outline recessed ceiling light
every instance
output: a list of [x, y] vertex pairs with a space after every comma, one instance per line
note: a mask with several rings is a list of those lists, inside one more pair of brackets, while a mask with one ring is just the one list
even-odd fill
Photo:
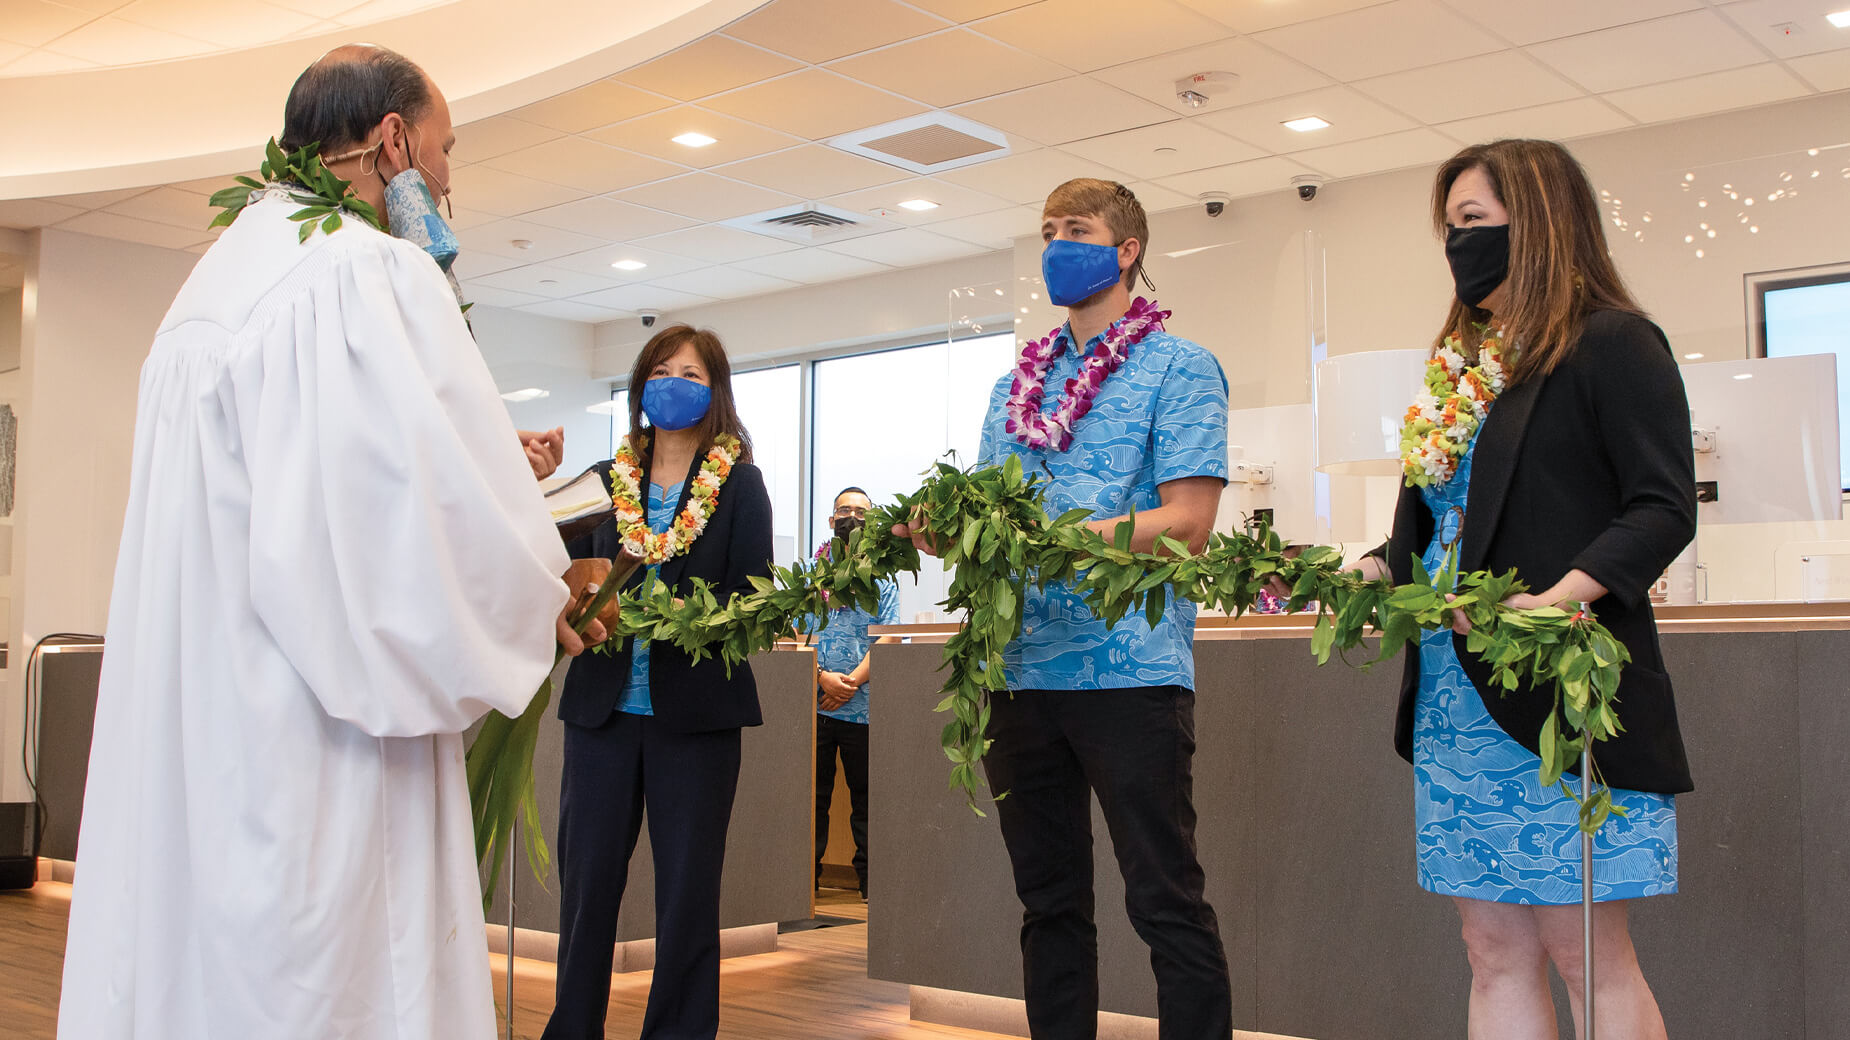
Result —
[[938, 208], [939, 204], [925, 199], [920, 198], [903, 201], [899, 203], [900, 207], [911, 211], [920, 212]]
[[1326, 128], [1331, 125], [1328, 121], [1316, 116], [1307, 116], [1305, 117], [1283, 121], [1281, 125], [1296, 132], [1308, 132]]
[[1683, 356], [1686, 360], [1700, 360], [1706, 356], [1700, 352], [1685, 353]]
[[1850, 9], [1839, 11], [1827, 14], [1826, 18], [1829, 23], [1835, 27], [1840, 28], [1850, 28]]
[[645, 262], [629, 259], [615, 261], [611, 265], [613, 268], [624, 271], [635, 271], [643, 269], [648, 265]]
[[1733, 378], [1738, 381], [1741, 380], [1749, 380], [1753, 378], [1753, 374], [1749, 373], [1742, 373], [1734, 376]]
[[687, 132], [674, 137], [671, 141], [690, 148], [702, 148], [715, 144], [717, 139], [697, 132]]
[[530, 387], [508, 392], [501, 394], [502, 399], [512, 402], [523, 402], [548, 397], [550, 392], [544, 389]]

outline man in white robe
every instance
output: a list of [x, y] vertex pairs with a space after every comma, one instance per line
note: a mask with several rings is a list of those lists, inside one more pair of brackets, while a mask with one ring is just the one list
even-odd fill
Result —
[[[460, 733], [491, 708], [518, 715], [552, 665], [559, 619], [588, 577], [569, 565], [512, 425], [439, 266], [417, 246], [354, 221], [298, 242], [297, 202], [275, 197], [254, 201], [200, 261], [161, 326], [142, 372], [130, 493], [110, 611], [65, 962], [59, 1035], [66, 1040], [327, 1040], [363, 1038], [488, 1040], [496, 1025]], [[327, 149], [385, 142], [353, 177], [357, 193], [378, 205], [384, 178], [416, 163], [430, 177], [453, 138], [443, 96], [404, 58], [372, 48], [342, 48], [306, 72], [296, 89], [344, 90], [398, 75], [394, 91], [314, 99], [356, 129]], [[429, 89], [406, 91], [406, 67]], [[361, 65], [317, 78], [322, 65]]]

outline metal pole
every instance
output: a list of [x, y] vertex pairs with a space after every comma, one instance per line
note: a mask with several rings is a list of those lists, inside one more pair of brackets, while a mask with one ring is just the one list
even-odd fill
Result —
[[518, 846], [516, 838], [520, 822], [516, 820], [509, 834], [508, 860], [504, 875], [507, 881], [506, 964], [506, 1040], [514, 1040], [514, 953], [515, 931], [515, 905], [514, 896], [516, 873], [515, 851]]
[[[1583, 1008], [1584, 1030], [1581, 1040], [1594, 1040], [1594, 989], [1593, 860], [1593, 835], [1582, 830], [1583, 977]], [[1581, 766], [1581, 792], [1583, 802], [1591, 797], [1591, 778], [1590, 746], [1583, 750]]]

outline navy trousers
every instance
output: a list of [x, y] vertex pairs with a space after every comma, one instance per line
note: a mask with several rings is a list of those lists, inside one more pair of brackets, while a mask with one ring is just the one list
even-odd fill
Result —
[[641, 1040], [713, 1040], [719, 1020], [719, 904], [725, 845], [741, 760], [740, 729], [688, 734], [669, 732], [653, 717], [614, 712], [604, 724], [593, 729], [566, 723], [558, 852], [561, 897], [556, 1006], [542, 1040], [604, 1040], [618, 914], [629, 866], [646, 812], [655, 865], [656, 959]]
[[1232, 1029], [1229, 971], [1214, 912], [1204, 896], [1205, 878], [1196, 853], [1192, 775], [1194, 693], [1177, 685], [1095, 691], [1020, 690], [994, 699], [988, 735], [994, 742], [983, 761], [992, 790], [1009, 793], [995, 807], [1024, 914], [1021, 935], [1027, 1015], [1034, 1040], [1095, 1040], [1100, 985], [1094, 907], [1091, 797], [1096, 793], [1125, 885], [1128, 918], [1149, 949], [1158, 991], [1160, 1040], [1226, 1040]]

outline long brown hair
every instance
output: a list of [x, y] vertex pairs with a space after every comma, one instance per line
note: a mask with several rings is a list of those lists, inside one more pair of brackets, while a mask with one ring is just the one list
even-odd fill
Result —
[[[1644, 313], [1624, 285], [1609, 255], [1595, 192], [1580, 163], [1559, 143], [1542, 140], [1507, 139], [1465, 148], [1439, 167], [1432, 195], [1434, 229], [1442, 239], [1447, 232], [1446, 203], [1455, 180], [1470, 169], [1482, 169], [1510, 218], [1510, 258], [1507, 288], [1508, 304], [1499, 316], [1507, 342], [1520, 346], [1510, 373], [1511, 385], [1548, 374], [1575, 349], [1588, 313], [1603, 309]], [[1454, 298], [1434, 348], [1456, 335], [1470, 356], [1483, 338], [1475, 326], [1490, 321], [1490, 313]]]
[[644, 387], [655, 367], [672, 357], [686, 344], [692, 345], [710, 380], [712, 397], [708, 411], [696, 428], [699, 438], [696, 456], [703, 457], [710, 449], [716, 437], [728, 433], [740, 442], [740, 462], [752, 462], [751, 440], [737, 413], [732, 386], [730, 363], [723, 346], [714, 332], [677, 323], [658, 332], [643, 347], [632, 370], [629, 381], [630, 442], [640, 463], [646, 468], [652, 464], [653, 440], [645, 435], [642, 402]]

